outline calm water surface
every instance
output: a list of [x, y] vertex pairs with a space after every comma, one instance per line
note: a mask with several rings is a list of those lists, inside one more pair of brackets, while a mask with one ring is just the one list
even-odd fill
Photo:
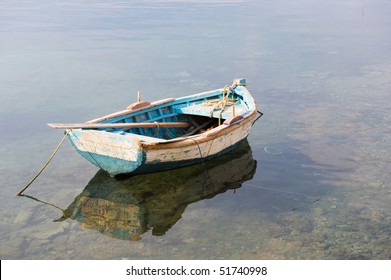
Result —
[[[391, 2], [386, 0], [274, 1], [168, 1], [164, 0], [140, 1], [92, 1], [0, 1], [0, 173], [0, 258], [9, 259], [391, 259], [391, 253], [391, 96]], [[46, 170], [25, 193], [28, 197], [17, 197], [16, 193], [38, 172], [62, 137], [62, 132], [45, 126], [49, 122], [81, 122], [124, 108], [135, 100], [138, 89], [145, 101], [174, 97], [222, 87], [238, 77], [247, 77], [248, 86], [265, 115], [256, 123], [248, 140], [239, 150], [215, 161], [171, 172], [114, 180], [81, 158], [67, 141]]]

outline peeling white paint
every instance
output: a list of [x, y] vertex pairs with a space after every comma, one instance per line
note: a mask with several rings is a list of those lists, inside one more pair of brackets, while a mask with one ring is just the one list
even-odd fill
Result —
[[111, 133], [102, 131], [88, 130], [73, 130], [69, 132], [76, 147], [81, 151], [97, 154], [130, 161], [137, 161], [140, 155], [141, 149], [141, 142], [137, 138], [128, 136], [118, 135]]

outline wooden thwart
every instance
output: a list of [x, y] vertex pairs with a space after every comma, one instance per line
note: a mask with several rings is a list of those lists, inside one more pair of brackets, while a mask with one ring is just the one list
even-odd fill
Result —
[[92, 129], [97, 128], [125, 128], [129, 129], [134, 128], [151, 128], [155, 127], [168, 128], [175, 128], [188, 127], [192, 125], [185, 122], [153, 122], [147, 123], [142, 123], [67, 123], [63, 124], [59, 123], [49, 123], [48, 126], [58, 129], [69, 129], [88, 128]]

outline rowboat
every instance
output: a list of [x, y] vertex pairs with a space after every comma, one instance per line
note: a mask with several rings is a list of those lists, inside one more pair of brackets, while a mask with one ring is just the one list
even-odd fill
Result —
[[220, 194], [230, 190], [234, 192], [241, 187], [243, 183], [252, 179], [256, 171], [257, 162], [253, 159], [251, 149], [246, 139], [236, 149], [210, 161], [174, 170], [169, 170], [157, 173], [141, 174], [118, 180], [111, 178], [106, 172], [99, 170], [82, 191], [66, 209], [62, 210], [62, 216], [55, 221], [60, 222], [71, 219], [79, 222], [82, 227], [96, 231], [113, 238], [124, 240], [140, 240], [145, 233], [151, 231], [153, 236], [161, 236], [166, 234], [182, 217], [186, 209], [189, 205], [205, 199], [210, 199]]
[[254, 123], [262, 114], [258, 109], [255, 101], [247, 89], [245, 79], [235, 79], [231, 86], [178, 98], [169, 98], [153, 102], [141, 101], [139, 97], [137, 102], [130, 105], [124, 110], [91, 120], [84, 123], [68, 124], [47, 124], [54, 128], [65, 129], [67, 135], [77, 152], [91, 163], [106, 171], [112, 176], [124, 174], [136, 174], [160, 171], [202, 162], [216, 157], [233, 149], [248, 136]]

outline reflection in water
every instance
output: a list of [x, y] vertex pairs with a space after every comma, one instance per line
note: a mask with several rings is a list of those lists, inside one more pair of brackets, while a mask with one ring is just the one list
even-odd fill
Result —
[[230, 189], [240, 188], [242, 183], [253, 178], [256, 170], [256, 162], [252, 157], [252, 153], [248, 142], [244, 141], [237, 149], [218, 158], [201, 164], [164, 172], [140, 175], [120, 180], [112, 178], [104, 171], [98, 171], [80, 195], [78, 195], [65, 211], [63, 217], [59, 221], [69, 218], [79, 221], [84, 227], [96, 230], [110, 237], [127, 240], [139, 240], [144, 233], [151, 229], [153, 235], [158, 236], [164, 235], [180, 218], [188, 205], [203, 199], [211, 198]]

